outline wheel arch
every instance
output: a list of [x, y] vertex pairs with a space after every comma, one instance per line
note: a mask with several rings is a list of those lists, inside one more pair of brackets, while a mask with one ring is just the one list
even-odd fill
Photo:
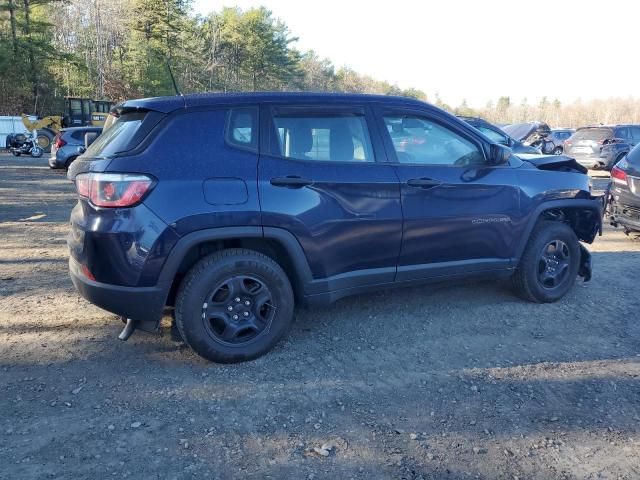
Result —
[[568, 224], [572, 228], [578, 239], [587, 243], [592, 243], [597, 235], [602, 233], [602, 214], [603, 204], [599, 197], [579, 200], [570, 199], [546, 202], [538, 206], [532, 214], [531, 214], [524, 233], [516, 251], [516, 262], [521, 258], [530, 236], [537, 223], [543, 220], [557, 221]]
[[79, 155], [70, 155], [65, 161], [65, 168], [68, 169], [73, 162], [74, 161], [78, 158]]
[[297, 239], [290, 232], [278, 228], [246, 227], [223, 227], [193, 232], [182, 237], [173, 248], [161, 271], [158, 284], [166, 285], [167, 291], [166, 305], [174, 305], [175, 295], [185, 273], [202, 257], [220, 250], [230, 248], [245, 248], [259, 252], [271, 258], [278, 263], [288, 276], [293, 289], [296, 300], [301, 300], [304, 296], [307, 284], [311, 282], [312, 276], [306, 257]]

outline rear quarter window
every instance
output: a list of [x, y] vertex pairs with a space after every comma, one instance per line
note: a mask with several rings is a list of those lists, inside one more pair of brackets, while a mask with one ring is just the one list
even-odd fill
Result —
[[257, 150], [258, 146], [258, 111], [256, 107], [247, 107], [245, 108], [234, 108], [229, 110], [226, 134], [226, 141], [233, 146], [253, 150]]

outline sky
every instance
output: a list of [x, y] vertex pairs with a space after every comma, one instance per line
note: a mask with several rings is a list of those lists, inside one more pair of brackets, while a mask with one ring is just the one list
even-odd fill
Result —
[[453, 107], [466, 100], [469, 106], [480, 107], [500, 96], [510, 96], [513, 104], [526, 98], [529, 103], [536, 103], [544, 96], [566, 103], [597, 98], [640, 96], [640, 41], [638, 33], [640, 25], [640, 0], [579, 1], [569, 0], [472, 0], [402, 1], [325, 0], [309, 2], [302, 0], [193, 0], [196, 13], [206, 14], [226, 6], [237, 6], [243, 9], [264, 6], [288, 25], [292, 36], [300, 38], [294, 45], [301, 51], [312, 49], [322, 57], [330, 59], [336, 67], [348, 66], [357, 71], [405, 88], [414, 87], [423, 90], [432, 101], [436, 94]]

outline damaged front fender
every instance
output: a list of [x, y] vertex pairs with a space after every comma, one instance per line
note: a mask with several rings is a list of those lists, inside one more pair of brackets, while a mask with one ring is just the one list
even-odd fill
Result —
[[517, 156], [522, 160], [527, 162], [533, 165], [540, 170], [557, 171], [579, 173], [585, 174], [589, 171], [587, 168], [579, 164], [574, 158], [564, 155], [521, 155], [523, 154]]

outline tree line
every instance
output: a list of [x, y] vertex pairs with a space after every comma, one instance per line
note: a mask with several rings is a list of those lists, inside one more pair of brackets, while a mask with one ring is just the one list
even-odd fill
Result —
[[512, 102], [510, 97], [506, 96], [501, 97], [495, 102], [491, 101], [481, 108], [470, 108], [464, 100], [459, 106], [453, 108], [443, 103], [436, 94], [435, 104], [458, 115], [479, 116], [497, 124], [507, 124], [518, 123], [536, 120], [545, 122], [553, 127], [568, 127], [575, 128], [588, 125], [603, 124], [618, 124], [631, 123], [640, 124], [640, 99], [615, 97], [585, 101], [577, 100], [571, 103], [562, 104], [558, 99], [551, 100], [544, 96], [537, 104], [530, 104], [525, 98], [519, 103]]
[[[414, 88], [402, 89], [396, 85], [361, 74], [348, 67], [338, 67], [312, 50], [303, 52], [295, 47], [296, 38], [292, 36], [287, 26], [264, 8], [249, 9], [227, 8], [204, 15], [193, 14], [191, 0], [1, 0], [0, 7], [0, 116], [27, 113], [43, 116], [62, 113], [64, 96], [76, 96], [119, 101], [124, 99], [174, 94], [169, 64], [181, 92], [277, 90], [354, 92], [402, 95], [427, 100], [425, 92]], [[544, 121], [553, 126], [575, 127], [595, 123], [640, 123], [640, 99], [616, 98], [562, 104], [559, 100], [544, 98], [532, 106], [525, 98], [519, 104], [506, 95], [479, 108], [470, 108], [465, 100], [458, 106], [446, 105], [437, 94], [429, 100], [454, 114], [480, 116], [496, 123], [512, 123], [530, 120]]]
[[295, 48], [295, 40], [287, 26], [264, 8], [254, 8], [244, 11], [237, 8], [227, 8], [205, 15], [193, 15], [190, 0], [3, 0], [0, 15], [0, 115], [27, 113], [42, 115], [61, 113], [63, 96], [78, 96], [117, 101], [130, 98], [175, 94], [169, 67], [181, 92], [278, 90], [356, 92], [402, 95], [426, 99], [425, 93], [416, 89], [402, 89], [393, 84], [360, 74], [347, 67], [336, 68], [330, 60], [319, 57], [314, 51], [302, 52]]

